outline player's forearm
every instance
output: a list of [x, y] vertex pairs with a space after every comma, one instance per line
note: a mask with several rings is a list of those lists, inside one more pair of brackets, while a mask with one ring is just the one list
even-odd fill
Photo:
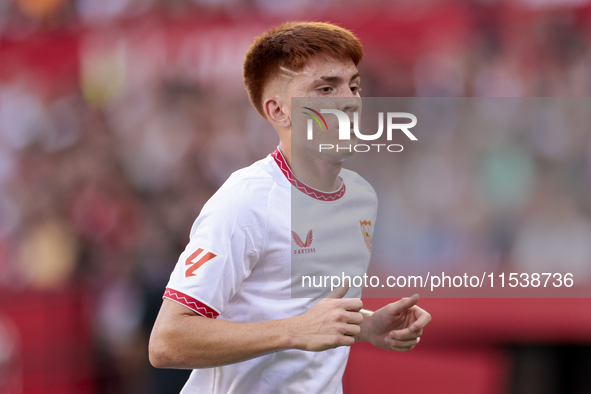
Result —
[[286, 320], [267, 321], [251, 323], [239, 323], [202, 317], [193, 315], [188, 315], [177, 318], [173, 325], [168, 323], [164, 326], [155, 325], [150, 341], [150, 360], [154, 367], [191, 369], [211, 367], [235, 363], [293, 347]]

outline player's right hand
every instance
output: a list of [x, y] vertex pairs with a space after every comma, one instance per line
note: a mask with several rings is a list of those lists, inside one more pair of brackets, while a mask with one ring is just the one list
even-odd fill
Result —
[[351, 346], [355, 341], [354, 336], [358, 335], [361, 331], [360, 325], [364, 319], [360, 311], [363, 307], [362, 300], [355, 298], [343, 298], [349, 289], [349, 286], [336, 288], [327, 298], [323, 299], [302, 315], [292, 318], [290, 323], [291, 333], [294, 343], [294, 348], [311, 351], [321, 351], [342, 346]]

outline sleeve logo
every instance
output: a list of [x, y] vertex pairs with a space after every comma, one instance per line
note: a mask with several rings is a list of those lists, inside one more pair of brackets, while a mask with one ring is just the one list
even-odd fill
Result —
[[208, 261], [218, 256], [216, 254], [210, 251], [206, 251], [205, 252], [203, 248], [199, 248], [187, 258], [185, 264], [188, 268], [186, 269], [185, 276], [186, 278], [196, 276], [195, 271]]

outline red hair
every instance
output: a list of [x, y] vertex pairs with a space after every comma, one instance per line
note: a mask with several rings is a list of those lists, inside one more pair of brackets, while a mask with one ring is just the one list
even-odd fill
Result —
[[356, 36], [349, 31], [333, 24], [318, 22], [286, 22], [256, 37], [246, 54], [243, 69], [243, 77], [250, 101], [257, 111], [266, 118], [263, 108], [263, 91], [268, 82], [276, 75], [280, 67], [285, 67], [294, 71], [298, 71], [305, 67], [309, 59], [318, 54], [324, 54], [337, 59], [347, 60], [351, 59], [357, 67], [363, 56], [363, 52], [361, 44]]

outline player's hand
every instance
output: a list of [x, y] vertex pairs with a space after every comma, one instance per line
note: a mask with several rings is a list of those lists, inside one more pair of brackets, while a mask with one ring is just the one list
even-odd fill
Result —
[[367, 332], [362, 333], [363, 338], [375, 346], [384, 349], [405, 352], [409, 351], [417, 345], [423, 332], [423, 328], [430, 322], [431, 318], [430, 314], [416, 305], [419, 299], [418, 293], [409, 298], [403, 298], [396, 302], [387, 305], [372, 314], [369, 318], [366, 316]]
[[363, 321], [363, 317], [360, 311], [363, 306], [361, 299], [351, 298], [343, 299], [349, 288], [348, 286], [335, 289], [327, 298], [323, 299], [302, 315], [291, 319], [291, 333], [294, 340], [294, 348], [311, 351], [321, 351], [342, 346], [351, 346], [355, 341], [355, 336], [359, 334], [361, 330], [360, 325]]

